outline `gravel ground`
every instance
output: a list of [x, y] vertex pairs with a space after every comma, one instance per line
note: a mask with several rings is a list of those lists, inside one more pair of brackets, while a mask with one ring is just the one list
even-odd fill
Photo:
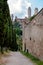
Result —
[[11, 51], [10, 56], [4, 58], [8, 61], [4, 64], [7, 65], [35, 65], [32, 61], [23, 55], [19, 52], [12, 52]]

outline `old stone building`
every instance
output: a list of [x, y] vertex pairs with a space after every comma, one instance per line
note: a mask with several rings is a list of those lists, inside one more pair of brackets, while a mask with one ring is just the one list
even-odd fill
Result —
[[[29, 23], [25, 22], [27, 23], [24, 22], [25, 25], [23, 27], [23, 51], [26, 50], [24, 51], [28, 51], [28, 52], [42, 60], [43, 60], [43, 7], [35, 16], [31, 17], [29, 21], [27, 22]], [[30, 22], [30, 20], [31, 20], [31, 21]]]
[[[33, 15], [32, 17], [29, 18], [26, 17], [24, 19], [21, 19], [16, 17], [16, 20], [21, 24], [22, 27], [22, 31], [23, 31], [22, 40], [23, 40], [23, 51], [25, 51], [30, 53], [41, 60], [43, 60], [43, 8], [38, 12], [38, 9], [37, 10], [35, 10], [35, 15]], [[37, 12], [38, 12], [38, 13]], [[29, 15], [29, 14], [28, 15]]]

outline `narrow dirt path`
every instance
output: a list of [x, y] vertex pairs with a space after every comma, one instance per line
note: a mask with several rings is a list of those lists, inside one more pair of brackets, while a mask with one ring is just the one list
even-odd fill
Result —
[[5, 57], [6, 60], [7, 58], [7, 63], [6, 61], [5, 65], [34, 65], [36, 64], [32, 63], [32, 61], [24, 56], [19, 52], [11, 52], [9, 57]]

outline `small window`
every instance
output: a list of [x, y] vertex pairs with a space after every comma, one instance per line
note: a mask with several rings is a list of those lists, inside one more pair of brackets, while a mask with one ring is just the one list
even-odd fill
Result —
[[31, 41], [31, 36], [30, 39]]

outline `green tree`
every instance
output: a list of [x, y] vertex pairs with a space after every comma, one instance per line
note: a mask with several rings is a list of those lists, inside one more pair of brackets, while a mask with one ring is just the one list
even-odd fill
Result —
[[22, 27], [19, 22], [15, 20], [14, 23], [13, 27], [15, 30], [16, 34], [16, 38], [18, 46], [18, 50], [21, 50], [22, 48]]
[[11, 20], [9, 8], [7, 2], [7, 0], [0, 0], [0, 44], [2, 54], [3, 52], [3, 47], [10, 48], [16, 50], [17, 50], [16, 35], [15, 30], [13, 28], [12, 21]]
[[3, 48], [5, 36], [7, 32], [5, 31], [3, 30], [5, 30], [5, 26], [8, 21], [9, 24], [11, 20], [10, 17], [9, 8], [7, 2], [7, 0], [0, 0], [0, 44], [2, 54], [3, 52]]
[[4, 42], [3, 36], [4, 38], [4, 25], [3, 14], [3, 3], [4, 5], [3, 0], [0, 0], [0, 43], [1, 51], [3, 54], [2, 48], [3, 50], [3, 42], [4, 44], [3, 40]]

